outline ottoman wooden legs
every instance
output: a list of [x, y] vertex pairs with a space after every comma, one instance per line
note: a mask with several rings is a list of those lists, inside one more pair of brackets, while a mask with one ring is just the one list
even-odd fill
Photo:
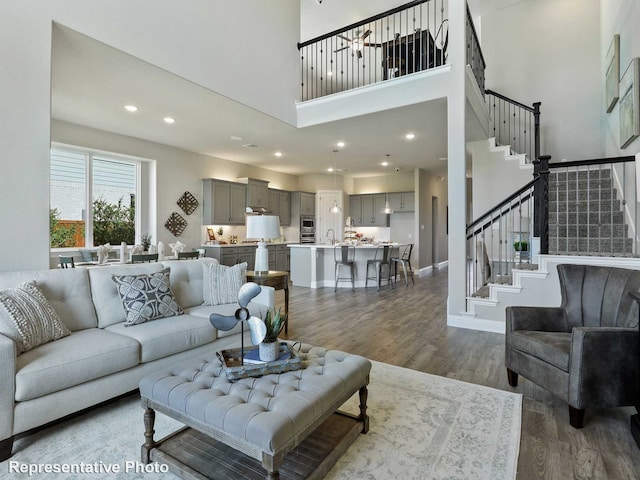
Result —
[[144, 419], [145, 431], [144, 435], [145, 437], [145, 442], [141, 448], [141, 461], [143, 464], [147, 464], [151, 462], [150, 453], [152, 449], [157, 445], [153, 438], [155, 432], [154, 428], [155, 418], [155, 411], [150, 408], [146, 408], [144, 415]]

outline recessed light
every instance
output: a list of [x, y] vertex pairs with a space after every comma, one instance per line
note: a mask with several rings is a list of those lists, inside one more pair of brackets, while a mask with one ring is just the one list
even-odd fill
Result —
[[235, 135], [231, 135], [233, 136], [230, 136], [230, 139], [235, 141], [239, 141], [244, 139], [243, 137]]
[[166, 116], [168, 117], [164, 117], [164, 122], [168, 124], [172, 124], [175, 123], [175, 119], [172, 117]]
[[415, 134], [413, 133], [407, 133], [405, 136], [406, 139], [411, 140], [415, 138]]
[[337, 146], [341, 148], [345, 146], [345, 142], [341, 141], [340, 140], [337, 144]]
[[333, 172], [334, 171], [333, 167], [329, 167], [327, 170], [330, 172]]
[[137, 111], [138, 109], [138, 107], [134, 105], [125, 105], [124, 107], [128, 112], [132, 112], [132, 113]]
[[281, 157], [283, 155], [282, 152], [278, 151], [273, 154], [277, 157]]
[[328, 71], [327, 74], [327, 76], [333, 76], [333, 72], [332, 71]]
[[390, 164], [386, 161], [383, 161], [381, 164], [381, 165], [386, 167], [387, 166]]

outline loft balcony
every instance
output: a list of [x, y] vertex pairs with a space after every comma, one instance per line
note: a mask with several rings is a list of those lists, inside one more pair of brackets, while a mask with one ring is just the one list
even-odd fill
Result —
[[[449, 3], [445, 0], [415, 0], [405, 4], [298, 44], [300, 56], [300, 101], [297, 106], [299, 127], [443, 98], [447, 96], [450, 66], [459, 59], [449, 56]], [[480, 95], [484, 95], [484, 71], [485, 65], [469, 11], [466, 7], [466, 63], [473, 73]]]

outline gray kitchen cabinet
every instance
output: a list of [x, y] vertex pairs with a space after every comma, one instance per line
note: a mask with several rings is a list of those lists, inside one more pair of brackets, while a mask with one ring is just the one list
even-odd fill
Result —
[[301, 203], [300, 212], [301, 215], [316, 215], [316, 210], [315, 201], [316, 195], [312, 193], [300, 192], [300, 205]]
[[388, 195], [391, 208], [394, 210], [394, 213], [411, 212], [415, 212], [415, 196], [414, 192], [398, 192], [394, 193], [390, 193]]
[[245, 215], [246, 185], [214, 179], [203, 179], [203, 223], [206, 225], [243, 225], [245, 222]]
[[286, 245], [276, 245], [276, 259], [275, 270], [282, 271], [290, 271], [290, 248]]
[[254, 179], [248, 179], [246, 194], [247, 194], [246, 205], [253, 208], [268, 208], [269, 198], [268, 182]]
[[366, 194], [362, 195], [350, 195], [350, 214], [355, 226], [370, 226], [389, 227], [389, 215], [381, 212], [385, 205], [386, 199], [385, 194]]
[[269, 189], [268, 194], [268, 210], [274, 215], [279, 215], [280, 225], [291, 225], [291, 192], [274, 189]]
[[216, 258], [222, 265], [231, 266], [241, 263], [247, 262], [247, 269], [252, 270], [254, 266], [255, 253], [256, 247], [255, 245], [232, 246], [212, 245], [204, 245], [205, 253], [205, 257]]

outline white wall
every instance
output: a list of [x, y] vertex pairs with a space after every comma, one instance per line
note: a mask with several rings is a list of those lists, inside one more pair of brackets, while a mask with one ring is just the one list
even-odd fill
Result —
[[[614, 34], [620, 34], [620, 75], [623, 75], [632, 58], [640, 56], [640, 30], [636, 27], [640, 21], [640, 3], [635, 0], [601, 0], [601, 34], [600, 51], [601, 55], [600, 72], [600, 87], [604, 92], [604, 81], [606, 70], [606, 66], [604, 62], [604, 57]], [[619, 118], [618, 102], [608, 115], [603, 100], [600, 105], [601, 118], [604, 125], [602, 139], [606, 156], [634, 155], [640, 151], [640, 138], [636, 140], [624, 149], [620, 149]]]
[[[188, 223], [186, 230], [178, 239], [190, 249], [201, 244], [203, 217], [202, 178], [215, 178], [234, 181], [238, 178], [250, 177], [277, 183], [287, 190], [297, 190], [297, 178], [293, 176], [192, 152], [169, 146], [59, 121], [52, 121], [51, 139], [55, 142], [144, 158], [156, 162], [156, 183], [157, 201], [148, 232], [152, 234], [153, 242], [163, 241], [167, 245], [177, 239], [163, 226], [170, 213], [175, 211], [181, 214]], [[199, 203], [198, 209], [188, 217], [176, 204], [176, 200], [186, 191], [191, 192], [197, 199]]]
[[564, 158], [575, 160], [600, 157], [603, 153], [601, 138], [601, 114], [603, 103], [603, 89], [601, 70], [599, 0], [525, 0], [495, 11], [487, 13], [481, 18], [482, 46], [486, 62], [486, 87], [530, 106], [534, 101], [541, 101], [542, 153], [551, 155], [554, 162]]
[[[396, 173], [392, 166], [387, 174], [380, 176], [363, 177], [354, 179], [354, 194], [380, 193], [387, 192], [410, 192], [414, 191], [415, 185], [414, 172], [403, 171]], [[381, 167], [382, 171], [385, 168]]]
[[[0, 19], [0, 57], [2, 61], [0, 88], [2, 95], [0, 114], [0, 143], [3, 147], [0, 184], [0, 223], [3, 227], [0, 270], [21, 270], [47, 268], [49, 264], [48, 213], [48, 185], [50, 134], [50, 86], [52, 22], [57, 22], [196, 83], [293, 124], [295, 119], [294, 101], [298, 93], [298, 53], [295, 45], [299, 38], [299, 3], [288, 0], [217, 0], [213, 2], [186, 0], [178, 3], [167, 0], [141, 0], [134, 2], [123, 0], [34, 0], [29, 2], [3, 1]], [[260, 89], [255, 86], [255, 74], [260, 71]], [[261, 47], [256, 50], [256, 39]], [[16, 252], [29, 252], [23, 256]]]

